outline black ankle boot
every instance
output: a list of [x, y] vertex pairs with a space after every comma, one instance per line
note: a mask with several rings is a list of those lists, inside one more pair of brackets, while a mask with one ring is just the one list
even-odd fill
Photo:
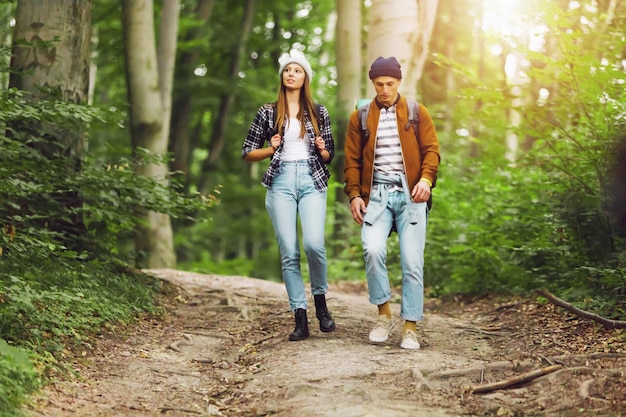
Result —
[[303, 340], [309, 337], [309, 331], [308, 327], [307, 314], [305, 309], [299, 308], [295, 310], [295, 328], [293, 332], [289, 336], [289, 341], [298, 341]]
[[331, 332], [335, 330], [335, 323], [328, 310], [326, 304], [325, 295], [314, 295], [314, 299], [316, 310], [316, 316], [320, 322], [320, 330], [323, 332]]

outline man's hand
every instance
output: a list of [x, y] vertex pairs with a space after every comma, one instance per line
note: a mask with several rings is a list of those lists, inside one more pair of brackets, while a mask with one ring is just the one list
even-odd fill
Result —
[[428, 200], [431, 194], [431, 188], [426, 181], [419, 181], [412, 190], [411, 195], [412, 200], [417, 203], [429, 201]]
[[363, 216], [366, 212], [366, 205], [363, 199], [359, 195], [351, 200], [351, 213], [353, 218], [358, 224], [362, 226], [363, 222]]

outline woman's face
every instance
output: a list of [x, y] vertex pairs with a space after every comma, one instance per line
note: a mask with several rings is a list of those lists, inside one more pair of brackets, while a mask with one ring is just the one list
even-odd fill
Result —
[[305, 71], [299, 64], [293, 63], [289, 63], [284, 69], [282, 74], [282, 78], [284, 86], [288, 89], [299, 89], [303, 86], [306, 75]]

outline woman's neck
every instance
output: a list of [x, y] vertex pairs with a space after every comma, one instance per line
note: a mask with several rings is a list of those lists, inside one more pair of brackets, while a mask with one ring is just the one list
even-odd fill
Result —
[[286, 98], [288, 109], [288, 117], [296, 118], [300, 110], [300, 90], [288, 90], [286, 93]]

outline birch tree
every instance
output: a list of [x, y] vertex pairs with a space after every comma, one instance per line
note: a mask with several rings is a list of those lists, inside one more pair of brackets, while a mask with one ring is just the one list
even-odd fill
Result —
[[[438, 0], [372, 0], [369, 12], [369, 27], [367, 45], [367, 67], [379, 56], [396, 56], [402, 67], [403, 80], [399, 91], [407, 97], [415, 99], [417, 95], [417, 84], [422, 75], [423, 68], [428, 55], [428, 46], [435, 20], [438, 3]], [[374, 91], [371, 82], [368, 86], [368, 97], [374, 97]]]
[[[157, 55], [153, 0], [123, 0], [123, 20], [126, 63], [126, 74], [130, 107], [130, 119], [132, 143], [135, 149], [143, 148], [157, 154], [166, 154], [168, 146], [169, 123], [171, 108], [171, 87], [175, 57], [179, 10], [179, 0], [165, 0], [163, 4], [160, 41]], [[144, 215], [145, 224], [138, 231], [135, 247], [139, 254], [145, 254], [145, 266], [152, 268], [175, 268], [176, 260], [173, 243], [173, 234], [170, 216], [163, 213], [149, 212]], [[165, 184], [168, 182], [168, 166], [164, 163], [147, 163], [138, 168], [138, 174], [151, 177]]]
[[[350, 114], [355, 109], [355, 104], [361, 97], [362, 80], [361, 25], [361, 0], [337, 0], [336, 53], [338, 104], [336, 120], [338, 131], [335, 137], [338, 149], [343, 150], [348, 119]], [[343, 184], [343, 158], [337, 158], [335, 164], [335, 174], [339, 182]], [[346, 197], [344, 192], [340, 189], [337, 194], [338, 199], [345, 201]]]
[[[348, 121], [351, 113], [355, 108], [355, 103], [362, 98], [362, 40], [361, 31], [362, 11], [361, 0], [336, 0], [336, 7], [337, 19], [335, 31], [336, 49], [337, 84], [337, 109], [335, 119], [337, 129], [334, 135], [336, 149], [341, 153], [335, 158], [333, 174], [339, 183], [343, 185], [344, 177], [343, 152]], [[349, 213], [341, 210], [335, 210], [335, 222], [342, 225], [351, 224]], [[339, 242], [340, 247], [344, 241], [346, 232], [343, 227], [334, 227], [332, 242]], [[347, 197], [342, 187], [338, 187], [335, 193], [337, 201], [347, 203]]]

